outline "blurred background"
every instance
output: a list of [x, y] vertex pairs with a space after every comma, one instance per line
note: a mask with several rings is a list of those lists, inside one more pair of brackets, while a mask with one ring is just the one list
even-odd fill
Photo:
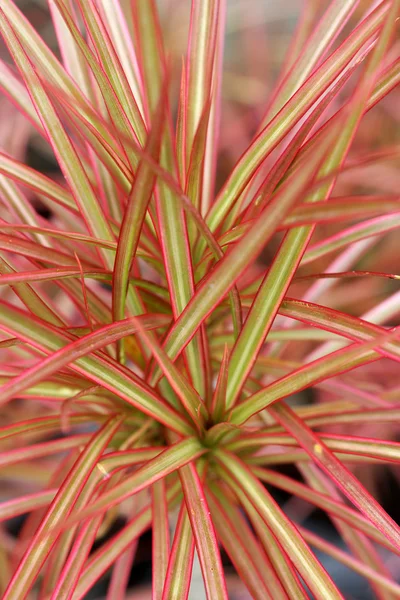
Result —
[[[330, 1], [317, 0], [227, 0], [227, 15], [220, 142], [217, 179], [220, 186], [257, 131], [299, 19], [306, 10], [316, 21]], [[354, 165], [340, 177], [334, 195], [381, 194], [396, 194], [400, 188], [399, 142], [400, 94], [398, 88], [366, 115], [359, 130], [347, 162]], [[0, 93], [0, 146], [14, 156], [56, 179], [61, 177], [49, 148]], [[372, 277], [355, 279], [325, 280], [317, 302], [357, 315], [364, 314], [399, 290], [399, 281]], [[190, 0], [158, 0], [171, 72], [171, 106], [176, 106], [180, 80], [181, 61], [186, 49]], [[369, 238], [355, 250], [352, 269], [399, 273], [399, 235], [396, 230], [383, 236]], [[364, 466], [357, 471], [358, 476], [394, 519], [400, 521], [399, 498], [399, 469], [380, 465], [378, 467]], [[290, 517], [344, 548], [333, 527], [323, 513], [305, 502], [270, 489]], [[132, 593], [130, 598], [140, 600], [151, 598], [151, 532], [142, 535], [130, 580]], [[365, 370], [361, 369], [355, 375], [361, 386], [370, 391], [400, 391], [397, 365], [389, 361], [381, 361]], [[331, 559], [321, 554], [321, 560], [349, 600], [368, 600], [374, 597], [363, 579]], [[57, 55], [56, 39], [45, 0], [17, 0], [17, 4]], [[236, 576], [228, 558], [224, 554], [231, 600], [246, 600], [249, 596]], [[383, 432], [376, 427], [364, 427], [353, 433], [399, 440], [399, 428], [395, 422]], [[290, 345], [290, 360], [302, 360], [314, 347], [314, 342], [306, 341]], [[0, 473], [1, 499], [12, 496], [15, 483], [11, 473]], [[7, 529], [0, 532], [3, 544], [8, 544], [23, 526], [23, 518], [7, 524]], [[28, 410], [24, 402], [1, 409], [0, 419], [5, 423], [16, 420], [16, 412]], [[333, 253], [303, 269], [304, 274], [327, 270], [336, 257]], [[388, 148], [397, 149], [391, 156], [365, 164], [360, 158]], [[205, 599], [199, 573], [194, 572], [191, 600]], [[342, 34], [355, 27], [359, 14], [374, 3], [362, 0]], [[279, 242], [279, 235], [264, 250], [261, 267], [269, 264]], [[312, 242], [335, 233], [339, 228], [334, 225], [318, 226]], [[295, 400], [302, 402], [323, 401], [325, 392], [311, 390]], [[51, 221], [54, 215], [33, 196], [31, 202], [41, 215]], [[290, 295], [300, 297], [310, 286], [309, 282], [291, 286]], [[55, 466], [47, 459], [37, 470], [37, 478], [46, 478], [46, 470]], [[387, 325], [399, 325], [400, 297]], [[387, 556], [388, 566], [396, 576], [400, 576], [399, 562]], [[102, 598], [106, 586], [99, 585], [88, 598]], [[124, 523], [122, 515], [114, 524], [108, 535], [115, 533]], [[294, 477], [300, 477], [293, 466], [281, 470]], [[8, 59], [6, 50], [0, 42], [0, 57]], [[344, 97], [351, 92], [351, 85], [342, 90]], [[399, 39], [393, 50], [392, 60], [399, 49]], [[17, 127], [20, 135], [13, 135]]]

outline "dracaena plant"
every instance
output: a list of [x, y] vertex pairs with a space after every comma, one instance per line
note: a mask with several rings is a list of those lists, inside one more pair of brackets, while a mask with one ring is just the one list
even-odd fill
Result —
[[[108, 599], [124, 599], [139, 538], [147, 529], [152, 531], [152, 597], [156, 600], [186, 599], [189, 594], [194, 557], [198, 556], [207, 599], [217, 600], [229, 597], [220, 554], [223, 548], [252, 598], [279, 600], [289, 598], [337, 599], [344, 597], [314, 553], [316, 548], [364, 575], [378, 600], [400, 598], [400, 590], [382, 557], [400, 555], [400, 529], [361, 480], [364, 470], [400, 462], [400, 448], [389, 428], [400, 416], [392, 374], [400, 359], [399, 333], [394, 326], [400, 298], [391, 274], [370, 266], [368, 255], [383, 257], [375, 247], [400, 225], [398, 188], [373, 195], [341, 195], [341, 181], [357, 167], [367, 182], [371, 166], [400, 156], [395, 144], [357, 155], [357, 136], [371, 109], [393, 91], [400, 79], [396, 26], [400, 13], [398, 0], [363, 2], [348, 0], [306, 4], [274, 88], [266, 98], [256, 132], [226, 177], [220, 175], [221, 120], [227, 102], [222, 93], [227, 0], [193, 0], [179, 84], [159, 11], [164, 5], [153, 0], [48, 0], [58, 51], [52, 52], [12, 0], [0, 1], [0, 29], [9, 55], [0, 64], [0, 88], [22, 115], [14, 137], [29, 129], [57, 162], [62, 177], [50, 177], [21, 162], [3, 136], [0, 157], [0, 261], [1, 401], [0, 460], [2, 482], [11, 492], [1, 500], [1, 587], [4, 600], [82, 598], [109, 572]], [[347, 546], [346, 553], [290, 518], [270, 493], [275, 487], [325, 512]], [[364, 311], [356, 284], [373, 279], [381, 284]], [[7, 534], [7, 520], [28, 514], [16, 539]], [[39, 199], [53, 216], [47, 220], [35, 210], [31, 199]], [[284, 475], [279, 466], [292, 464], [299, 477]], [[118, 515], [125, 521], [116, 535], [110, 530]], [[269, 264], [259, 259], [266, 247], [273, 250]], [[293, 396], [312, 388], [299, 405]], [[378, 372], [389, 382], [378, 386]]]

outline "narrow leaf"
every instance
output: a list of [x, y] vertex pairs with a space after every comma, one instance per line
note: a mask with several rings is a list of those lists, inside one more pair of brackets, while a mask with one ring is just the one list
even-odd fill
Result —
[[223, 600], [228, 598], [226, 586], [220, 554], [214, 528], [200, 479], [193, 462], [179, 470], [179, 474], [182, 485], [188, 513], [192, 528], [201, 567], [208, 600], [212, 600], [216, 598]]
[[182, 441], [175, 444], [162, 452], [154, 459], [149, 461], [145, 466], [126, 478], [111, 490], [100, 495], [97, 499], [75, 515], [73, 515], [67, 524], [63, 526], [63, 529], [89, 517], [94, 516], [101, 513], [161, 479], [204, 454], [206, 450], [195, 438], [188, 437]]
[[183, 501], [180, 509], [169, 560], [163, 591], [162, 600], [173, 600], [178, 597], [183, 600], [187, 600], [189, 594], [194, 555], [195, 544], [190, 522], [185, 502]]
[[161, 600], [162, 596], [163, 588], [168, 566], [169, 554], [169, 533], [168, 510], [166, 495], [165, 480], [158, 480], [152, 487], [152, 514], [153, 518], [152, 527], [152, 562], [153, 566], [152, 585], [152, 594], [153, 600]]

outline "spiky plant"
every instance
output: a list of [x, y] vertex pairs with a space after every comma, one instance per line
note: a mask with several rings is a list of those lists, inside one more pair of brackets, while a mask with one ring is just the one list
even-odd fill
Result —
[[[207, 599], [228, 598], [220, 552], [223, 547], [253, 599], [296, 598], [339, 599], [342, 595], [309, 546], [322, 550], [366, 577], [378, 600], [392, 600], [400, 595], [378, 548], [400, 555], [400, 529], [355, 475], [362, 468], [400, 461], [400, 444], [385, 437], [385, 427], [399, 419], [398, 384], [376, 385], [377, 361], [385, 378], [400, 359], [399, 331], [392, 325], [399, 308], [399, 293], [388, 286], [382, 295], [372, 295], [366, 316], [346, 282], [348, 277], [394, 279], [396, 275], [369, 269], [367, 250], [400, 224], [398, 188], [378, 195], [340, 195], [340, 179], [357, 166], [368, 180], [369, 164], [399, 156], [398, 145], [358, 156], [351, 148], [364, 116], [400, 82], [400, 64], [394, 36], [399, 15], [399, 0], [363, 2], [348, 0], [306, 4], [273, 93], [269, 97], [257, 133], [217, 191], [226, 0], [193, 0], [179, 94], [172, 94], [173, 61], [166, 46], [155, 0], [48, 0], [61, 60], [52, 53], [12, 0], [0, 0], [0, 28], [14, 66], [0, 62], [0, 86], [25, 118], [14, 131], [17, 141], [28, 120], [56, 160], [65, 180], [50, 178], [19, 161], [5, 144], [0, 156], [0, 253], [1, 405], [5, 424], [0, 430], [2, 478], [12, 492], [0, 505], [1, 521], [29, 513], [15, 542], [2, 527], [0, 578], [4, 600], [81, 598], [112, 568], [108, 599], [124, 599], [138, 541], [145, 530], [152, 529], [152, 597], [156, 600], [187, 599], [195, 554], [199, 557]], [[344, 552], [288, 517], [270, 494], [272, 485], [326, 512], [351, 553]], [[126, 521], [121, 530], [93, 549], [120, 514]], [[30, 199], [37, 199], [52, 212], [51, 223], [36, 212]], [[282, 463], [295, 465], [301, 480], [280, 473]], [[367, 424], [382, 425], [370, 438], [356, 435]], [[299, 406], [292, 396], [313, 387], [316, 401], [306, 394]], [[275, 248], [269, 265], [259, 259], [264, 248]]]

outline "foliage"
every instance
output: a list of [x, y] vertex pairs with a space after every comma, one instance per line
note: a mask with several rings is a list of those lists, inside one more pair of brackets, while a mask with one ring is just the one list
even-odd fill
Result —
[[[0, 29], [14, 65], [0, 62], [0, 86], [22, 115], [13, 134], [23, 147], [27, 123], [57, 162], [64, 180], [36, 171], [18, 158], [4, 139], [0, 157], [0, 256], [1, 404], [5, 424], [0, 430], [2, 478], [14, 492], [0, 504], [2, 522], [29, 513], [14, 546], [3, 527], [1, 584], [5, 600], [21, 600], [37, 590], [42, 599], [80, 599], [112, 568], [108, 598], [124, 598], [139, 537], [152, 528], [154, 600], [187, 599], [195, 553], [199, 559], [208, 599], [228, 598], [220, 548], [224, 549], [253, 599], [306, 598], [309, 590], [319, 600], [343, 597], [311, 548], [323, 551], [365, 576], [378, 599], [390, 600], [400, 594], [378, 548], [400, 555], [400, 529], [360, 479], [366, 467], [400, 462], [400, 447], [387, 427], [399, 417], [398, 388], [388, 377], [400, 359], [399, 333], [393, 321], [400, 308], [395, 275], [367, 257], [400, 223], [398, 190], [365, 185], [358, 193], [342, 193], [344, 180], [358, 168], [367, 180], [373, 166], [399, 158], [399, 146], [387, 144], [360, 154], [357, 141], [371, 110], [394, 90], [400, 78], [396, 24], [400, 17], [398, 0], [361, 3], [350, 0], [306, 4], [273, 92], [269, 94], [257, 131], [218, 188], [225, 101], [222, 94], [226, 0], [192, 0], [187, 50], [181, 68], [180, 87], [155, 0], [48, 0], [61, 59], [57, 58], [11, 0], [1, 0]], [[351, 553], [343, 552], [290, 517], [275, 500], [271, 488], [278, 488], [326, 512]], [[122, 529], [95, 548], [120, 514], [126, 520]], [[52, 213], [49, 221], [34, 210], [33, 197]], [[279, 472], [282, 464], [294, 465], [299, 479]], [[388, 383], [379, 386], [379, 372]]]

